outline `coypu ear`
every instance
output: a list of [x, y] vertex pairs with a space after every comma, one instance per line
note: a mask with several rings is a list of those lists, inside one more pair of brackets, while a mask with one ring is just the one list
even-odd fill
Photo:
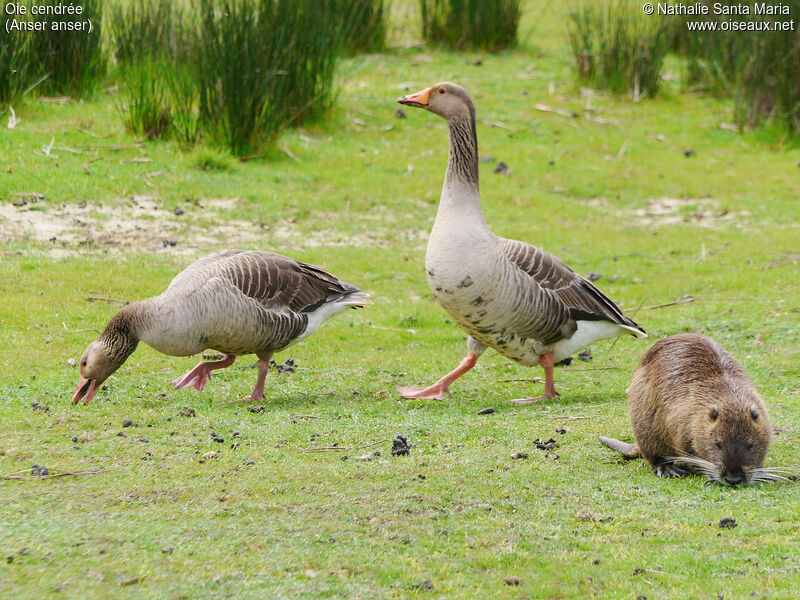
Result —
[[718, 419], [719, 413], [718, 409], [715, 405], [711, 410], [709, 414], [710, 417], [712, 421], [716, 421], [717, 417]]
[[755, 407], [751, 407], [750, 411], [753, 421], [757, 421], [759, 417], [759, 413]]

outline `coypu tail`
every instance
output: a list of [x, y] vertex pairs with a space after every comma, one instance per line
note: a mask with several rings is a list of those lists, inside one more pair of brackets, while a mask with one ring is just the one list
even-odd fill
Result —
[[599, 441], [606, 446], [622, 454], [627, 459], [633, 459], [640, 458], [641, 454], [636, 444], [631, 444], [623, 442], [619, 440], [603, 436], [599, 436]]

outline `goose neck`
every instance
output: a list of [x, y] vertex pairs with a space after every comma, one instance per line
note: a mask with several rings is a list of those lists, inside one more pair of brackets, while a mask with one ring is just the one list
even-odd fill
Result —
[[126, 305], [109, 321], [98, 340], [104, 345], [115, 362], [122, 364], [136, 348], [141, 338], [141, 332], [145, 328], [148, 316], [148, 301], [143, 301]]
[[458, 183], [460, 187], [466, 187], [474, 190], [475, 194], [479, 195], [478, 154], [477, 136], [474, 114], [454, 119], [448, 121], [450, 143], [448, 165], [445, 178], [445, 185]]

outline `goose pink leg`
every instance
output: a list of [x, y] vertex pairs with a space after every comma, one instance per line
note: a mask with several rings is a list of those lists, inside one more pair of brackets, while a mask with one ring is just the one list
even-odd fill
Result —
[[257, 400], [265, 399], [264, 389], [266, 376], [270, 365], [268, 357], [267, 359], [259, 359], [258, 364], [258, 375], [256, 384], [250, 396], [242, 399], [236, 399], [230, 401], [232, 402], [246, 401], [250, 402]]
[[537, 402], [543, 399], [550, 399], [561, 395], [555, 390], [553, 369], [554, 367], [553, 352], [542, 355], [540, 358], [540, 363], [545, 372], [545, 387], [543, 395], [535, 398], [529, 397], [510, 400], [517, 404], [529, 404]]
[[470, 351], [457, 368], [443, 377], [435, 383], [425, 388], [409, 387], [396, 387], [396, 389], [401, 395], [401, 397], [408, 399], [424, 399], [443, 400], [449, 393], [449, 385], [462, 375], [474, 367], [478, 359], [478, 355]]
[[216, 361], [205, 361], [200, 363], [184, 375], [170, 382], [175, 388], [192, 387], [202, 391], [210, 377], [211, 371], [228, 367], [235, 362], [236, 357], [232, 355], [225, 355], [223, 359]]

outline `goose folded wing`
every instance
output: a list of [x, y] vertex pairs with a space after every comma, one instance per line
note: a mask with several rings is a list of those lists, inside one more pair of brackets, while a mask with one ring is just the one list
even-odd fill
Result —
[[513, 240], [503, 240], [501, 246], [503, 252], [510, 262], [522, 272], [519, 280], [529, 311], [529, 317], [518, 334], [536, 339], [545, 344], [551, 344], [571, 336], [576, 329], [578, 320], [606, 321], [643, 332], [632, 320], [625, 317], [617, 305], [590, 282], [573, 271], [559, 259], [534, 246]]
[[323, 304], [347, 292], [346, 287], [332, 275], [322, 269], [276, 254], [261, 252], [249, 252], [230, 257], [225, 271], [228, 281], [246, 296], [255, 299], [267, 309], [287, 310], [297, 313], [311, 312]]

